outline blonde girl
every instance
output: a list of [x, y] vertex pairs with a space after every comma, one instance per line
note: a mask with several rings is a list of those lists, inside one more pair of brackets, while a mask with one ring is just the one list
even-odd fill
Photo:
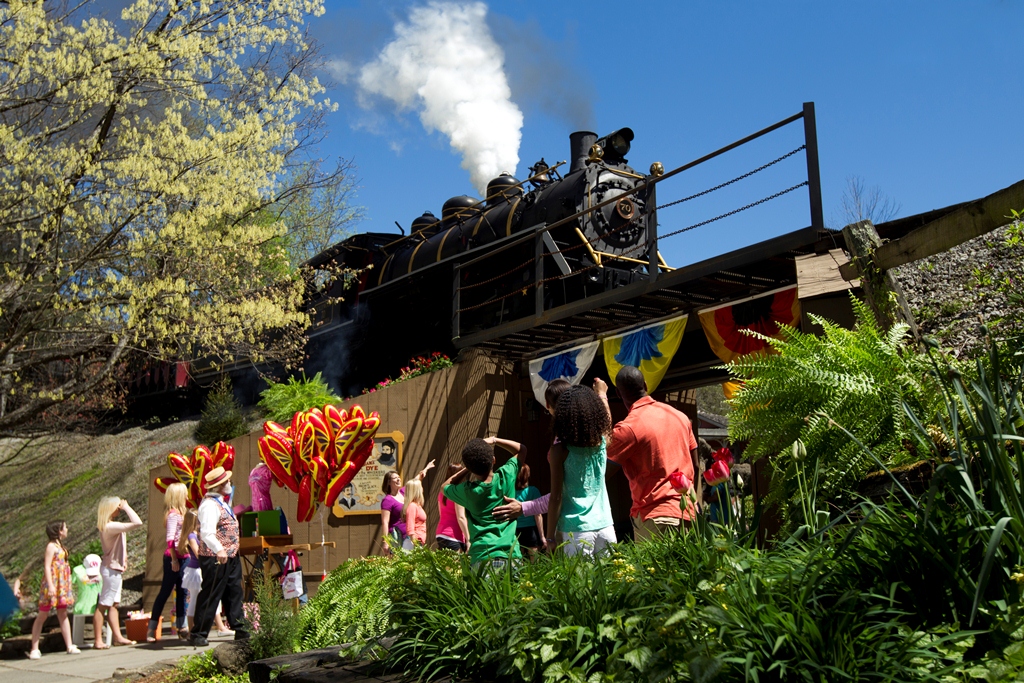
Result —
[[[105, 613], [109, 621], [115, 645], [132, 645], [136, 642], [123, 637], [121, 633], [117, 608], [121, 600], [122, 584], [122, 576], [127, 567], [127, 556], [126, 533], [142, 527], [142, 521], [126, 500], [114, 497], [104, 497], [98, 505], [97, 522], [103, 552], [100, 571], [102, 580], [102, 587], [94, 615], [95, 649], [104, 649], [108, 647], [102, 640], [102, 626]], [[122, 512], [129, 518], [129, 522], [118, 522], [113, 520]]]
[[179, 637], [187, 640], [194, 621], [194, 617], [198, 595], [202, 584], [202, 575], [198, 558], [198, 542], [199, 522], [197, 514], [194, 510], [189, 510], [184, 516], [183, 524], [180, 533], [176, 551], [179, 558], [184, 558], [184, 564], [181, 570], [181, 585], [187, 592], [187, 607], [185, 612], [188, 620], [188, 630], [184, 631], [179, 627]]
[[182, 557], [178, 555], [177, 551], [183, 523], [183, 516], [186, 510], [187, 487], [178, 481], [168, 486], [164, 496], [164, 513], [166, 546], [163, 559], [163, 575], [161, 587], [153, 606], [147, 632], [147, 642], [155, 642], [158, 620], [172, 591], [175, 591], [175, 602], [176, 628], [180, 630], [185, 623], [185, 594], [183, 588], [180, 561]]
[[404, 515], [409, 545], [406, 549], [411, 549], [411, 543], [425, 545], [427, 540], [427, 533], [426, 526], [427, 518], [424, 509], [424, 497], [421, 479], [413, 479], [406, 483], [405, 494]]
[[38, 613], [32, 628], [30, 659], [40, 659], [39, 643], [43, 625], [51, 610], [56, 609], [58, 621], [68, 654], [79, 654], [80, 650], [73, 644], [67, 610], [74, 602], [71, 586], [71, 570], [68, 560], [68, 552], [61, 541], [67, 536], [67, 526], [62, 520], [49, 522], [46, 526], [46, 533], [48, 540], [44, 556], [44, 580], [40, 590]]

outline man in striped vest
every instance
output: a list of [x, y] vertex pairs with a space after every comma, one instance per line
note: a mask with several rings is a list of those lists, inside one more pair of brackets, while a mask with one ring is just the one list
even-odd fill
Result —
[[241, 561], [238, 555], [239, 541], [239, 523], [227, 501], [232, 492], [231, 471], [226, 471], [221, 467], [216, 467], [205, 475], [206, 494], [198, 509], [200, 528], [199, 560], [202, 574], [202, 584], [197, 600], [194, 626], [190, 639], [193, 645], [204, 646], [218, 609], [223, 599], [227, 609], [227, 618], [237, 640], [249, 637], [242, 622], [243, 612], [242, 608], [243, 594]]

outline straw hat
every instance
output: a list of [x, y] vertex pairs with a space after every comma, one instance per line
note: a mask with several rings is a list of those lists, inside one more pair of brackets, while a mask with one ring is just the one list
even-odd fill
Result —
[[212, 490], [219, 487], [232, 478], [232, 471], [226, 470], [222, 467], [218, 466], [205, 475], [205, 484], [207, 490]]

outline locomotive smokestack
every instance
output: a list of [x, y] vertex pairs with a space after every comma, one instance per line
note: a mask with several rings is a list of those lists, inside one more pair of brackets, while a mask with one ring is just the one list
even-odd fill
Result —
[[570, 151], [571, 165], [569, 171], [571, 173], [584, 168], [591, 148], [598, 140], [597, 134], [589, 131], [578, 131], [570, 134]]

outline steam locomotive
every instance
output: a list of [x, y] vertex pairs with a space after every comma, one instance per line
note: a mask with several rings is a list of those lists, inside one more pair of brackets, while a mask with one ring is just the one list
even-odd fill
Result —
[[[355, 282], [340, 277], [314, 293], [307, 304], [315, 324], [309, 335], [307, 372], [321, 371], [341, 393], [352, 394], [399, 370], [411, 357], [436, 351], [453, 353], [453, 318], [459, 313], [458, 331], [463, 335], [537, 312], [533, 284], [542, 278], [544, 310], [647, 278], [649, 221], [653, 221], [654, 185], [634, 191], [650, 178], [629, 167], [626, 157], [635, 134], [627, 127], [602, 137], [584, 130], [570, 134], [570, 165], [563, 176], [560, 170], [566, 161], [550, 167], [543, 158], [534, 165], [526, 182], [505, 173], [488, 183], [484, 200], [461, 195], [445, 201], [439, 218], [429, 211], [413, 220], [409, 234], [363, 233], [351, 237], [306, 262], [313, 271], [347, 269], [361, 273]], [[538, 275], [535, 240], [515, 238], [539, 226], [551, 226], [543, 235], [542, 272]], [[651, 166], [652, 175], [661, 171], [657, 163]]]

